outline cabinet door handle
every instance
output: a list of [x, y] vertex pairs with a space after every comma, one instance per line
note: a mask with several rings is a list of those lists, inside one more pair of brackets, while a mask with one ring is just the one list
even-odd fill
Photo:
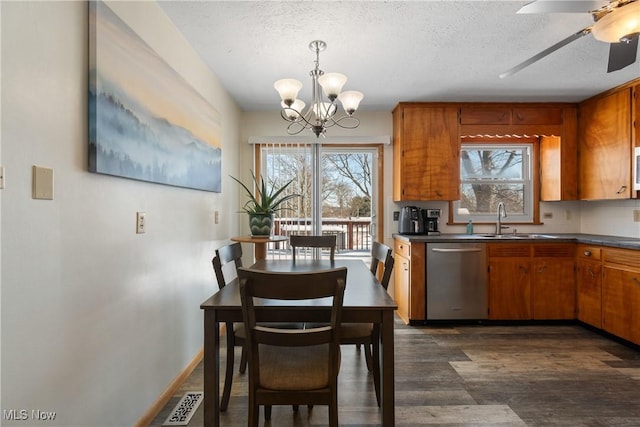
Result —
[[640, 285], [640, 279], [639, 279], [636, 277], [635, 277], [630, 278], [637, 284], [635, 285]]
[[528, 269], [525, 267], [521, 265], [518, 266], [520, 271], [521, 271], [525, 274], [529, 273], [528, 272]]
[[587, 250], [584, 251], [584, 256], [590, 257], [592, 255], [591, 251]]
[[546, 270], [547, 266], [546, 264], [544, 265], [543, 265], [538, 269], [538, 273], [542, 273]]
[[627, 187], [626, 185], [622, 185], [618, 191], [617, 190], [616, 194], [620, 194], [624, 193]]
[[407, 271], [409, 270], [408, 265], [408, 263], [404, 262], [406, 263], [403, 263], [404, 270]]
[[595, 278], [596, 276], [593, 270], [589, 269], [588, 270], [588, 271], [592, 278]]

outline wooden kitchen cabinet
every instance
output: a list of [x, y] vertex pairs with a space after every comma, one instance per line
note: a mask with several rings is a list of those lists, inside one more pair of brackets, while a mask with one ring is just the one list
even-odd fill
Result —
[[441, 200], [445, 201], [458, 200], [460, 196], [460, 159], [460, 149], [458, 125], [458, 109], [453, 106], [437, 106], [437, 104], [409, 103], [401, 103], [393, 110], [393, 144], [394, 154], [393, 199], [397, 201]]
[[540, 199], [544, 201], [578, 200], [577, 178], [578, 174], [578, 133], [577, 104], [563, 103], [399, 103], [393, 111], [393, 138], [394, 160], [393, 197], [394, 201], [460, 200], [460, 167], [459, 163], [461, 139], [481, 135], [532, 135], [539, 138], [540, 152]]
[[640, 344], [640, 251], [636, 251], [623, 249], [603, 248], [602, 253], [602, 328], [606, 331], [636, 344]]
[[562, 129], [560, 135], [540, 135], [540, 201], [554, 201], [577, 200], [578, 196], [577, 178], [578, 174], [577, 108], [573, 106], [562, 107]]
[[535, 156], [539, 158], [539, 169], [540, 201], [578, 200], [578, 194], [578, 113], [577, 104], [565, 103], [462, 103], [460, 107], [460, 138], [470, 137], [476, 140], [478, 135], [508, 135], [529, 136], [538, 139], [538, 147], [534, 148]]
[[577, 247], [577, 275], [576, 279], [577, 291], [577, 317], [580, 321], [600, 329], [602, 328], [602, 278], [601, 247], [579, 244]]
[[546, 244], [533, 243], [532, 251], [532, 319], [558, 320], [563, 319], [575, 319], [576, 315], [575, 253], [575, 244], [554, 243]]
[[575, 289], [575, 245], [560, 243], [497, 243], [488, 245], [488, 283], [489, 319], [498, 320], [547, 320], [574, 319], [576, 307]]
[[488, 244], [488, 296], [489, 320], [520, 320], [531, 319], [531, 275], [530, 244], [507, 243], [501, 244]]
[[579, 107], [578, 129], [579, 141], [579, 192], [581, 200], [613, 199], [629, 199], [631, 195], [632, 105], [633, 87], [625, 87], [604, 95], [591, 98], [581, 103]]
[[411, 243], [400, 239], [396, 239], [394, 245], [394, 298], [398, 306], [398, 315], [407, 325], [413, 321], [421, 322], [425, 320], [425, 264], [426, 260], [425, 255], [425, 249], [426, 245], [423, 243]]
[[502, 104], [485, 104], [481, 106], [463, 106], [460, 110], [460, 123], [463, 125], [561, 125], [563, 122], [563, 109], [560, 107], [547, 108], [539, 106], [525, 106]]

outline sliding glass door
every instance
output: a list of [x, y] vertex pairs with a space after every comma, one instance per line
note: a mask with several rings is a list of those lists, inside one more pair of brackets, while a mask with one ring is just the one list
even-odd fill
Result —
[[[290, 192], [299, 194], [276, 219], [273, 233], [282, 235], [299, 234], [328, 234], [335, 235], [337, 240], [336, 258], [369, 258], [372, 241], [377, 237], [378, 175], [378, 163], [379, 149], [374, 146], [355, 146], [308, 144], [261, 144], [257, 152], [260, 172], [269, 183], [282, 184], [290, 180], [295, 182], [290, 187]], [[288, 245], [275, 244], [268, 250], [268, 257], [283, 257], [290, 256]]]

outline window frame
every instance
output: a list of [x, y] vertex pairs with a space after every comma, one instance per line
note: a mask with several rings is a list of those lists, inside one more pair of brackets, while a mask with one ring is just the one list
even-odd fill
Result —
[[[500, 137], [492, 138], [480, 138], [476, 139], [470, 138], [461, 140], [461, 151], [463, 146], [484, 146], [488, 147], [513, 146], [520, 146], [527, 145], [530, 147], [529, 176], [529, 189], [530, 193], [529, 197], [531, 205], [530, 214], [525, 218], [521, 215], [512, 215], [508, 212], [508, 217], [502, 222], [506, 224], [516, 224], [537, 225], [541, 224], [539, 211], [540, 199], [540, 166], [539, 161], [540, 146], [539, 137], [516, 137], [512, 138]], [[457, 211], [459, 204], [459, 200], [449, 202], [449, 213], [448, 224], [453, 225], [466, 224], [470, 219], [476, 224], [487, 224], [495, 222], [495, 215], [458, 215]], [[463, 182], [461, 175], [459, 185], [462, 186]]]

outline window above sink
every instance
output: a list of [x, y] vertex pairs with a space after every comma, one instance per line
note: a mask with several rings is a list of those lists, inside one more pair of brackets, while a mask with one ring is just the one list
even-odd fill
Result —
[[477, 222], [496, 222], [497, 205], [501, 202], [505, 204], [508, 216], [503, 222], [532, 223], [534, 218], [533, 209], [534, 204], [533, 197], [532, 159], [533, 143], [521, 143], [513, 138], [503, 143], [471, 142], [462, 142], [460, 159], [461, 199], [452, 203], [453, 223], [464, 223], [470, 220]]

